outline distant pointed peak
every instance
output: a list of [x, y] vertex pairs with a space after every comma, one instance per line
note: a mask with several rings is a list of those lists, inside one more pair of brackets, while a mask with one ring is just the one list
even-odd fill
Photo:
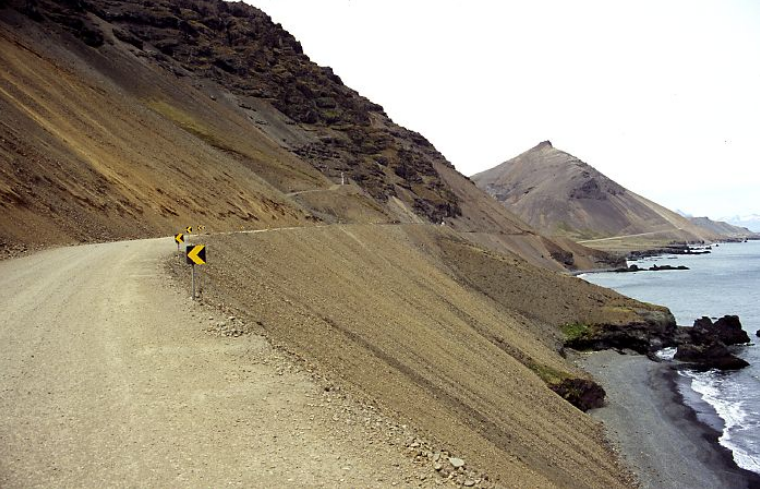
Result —
[[541, 149], [548, 148], [552, 149], [554, 148], [550, 140], [545, 140], [537, 145], [535, 148], [536, 149]]

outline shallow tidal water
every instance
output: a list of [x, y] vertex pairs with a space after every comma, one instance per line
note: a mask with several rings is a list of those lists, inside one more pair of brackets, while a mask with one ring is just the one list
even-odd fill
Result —
[[696, 412], [699, 419], [723, 433], [718, 441], [731, 451], [736, 462], [740, 467], [760, 474], [760, 339], [755, 334], [760, 328], [760, 240], [744, 243], [728, 243], [713, 247], [712, 253], [707, 255], [668, 255], [631, 262], [647, 269], [653, 265], [686, 265], [691, 270], [626, 273], [598, 273], [581, 275], [589, 282], [613, 289], [632, 298], [666, 306], [673, 312], [679, 325], [692, 325], [695, 319], [705, 316], [717, 318], [727, 314], [737, 314], [753, 343], [751, 347], [739, 347], [736, 354], [748, 361], [750, 366], [738, 372], [704, 372], [682, 371], [679, 386], [684, 399]]

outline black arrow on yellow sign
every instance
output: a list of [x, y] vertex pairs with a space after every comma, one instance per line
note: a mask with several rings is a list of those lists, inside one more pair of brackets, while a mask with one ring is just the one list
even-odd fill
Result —
[[206, 265], [206, 256], [205, 245], [201, 244], [199, 245], [188, 245], [186, 248], [186, 258], [188, 264], [197, 265]]
[[189, 227], [185, 227], [187, 228], [185, 229], [188, 234], [192, 234], [193, 229], [192, 226], [187, 226]]
[[178, 233], [175, 237], [175, 241], [179, 244], [182, 244], [184, 241], [184, 236], [182, 233]]

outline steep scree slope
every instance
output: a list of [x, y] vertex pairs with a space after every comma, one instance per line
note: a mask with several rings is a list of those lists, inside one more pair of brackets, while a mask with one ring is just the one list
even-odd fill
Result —
[[[0, 248], [170, 234], [189, 224], [205, 224], [209, 231], [305, 224], [312, 222], [445, 222], [499, 248], [517, 250], [534, 263], [560, 270], [566, 267], [589, 268], [610, 258], [589, 255], [589, 251], [544, 239], [456, 171], [423, 136], [395, 125], [380, 108], [344, 85], [332, 70], [312, 64], [297, 41], [264, 13], [246, 4], [209, 0], [152, 1], [66, 0], [9, 0], [0, 9], [0, 36], [3, 71], [0, 75], [0, 204], [1, 208]], [[350, 185], [337, 186], [343, 175]]]
[[205, 270], [208, 287], [203, 300], [223, 301], [260, 326], [270, 339], [304, 358], [352, 391], [427, 433], [442, 447], [456, 447], [467, 461], [510, 487], [625, 487], [626, 476], [606, 447], [600, 426], [547, 388], [541, 378], [566, 375], [583, 375], [557, 353], [562, 340], [557, 326], [567, 321], [623, 322], [635, 316], [634, 309], [652, 308], [572, 277], [558, 277], [516, 257], [479, 249], [450, 229], [428, 226], [348, 226], [291, 229], [210, 237], [207, 242], [214, 248], [215, 265]]

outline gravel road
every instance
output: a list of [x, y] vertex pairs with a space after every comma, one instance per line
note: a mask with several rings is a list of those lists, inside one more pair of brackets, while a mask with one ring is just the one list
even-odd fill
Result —
[[233, 337], [209, 335], [209, 328], [236, 320], [205, 309], [188, 299], [188, 293], [173, 285], [163, 265], [175, 248], [170, 238], [91, 245], [50, 250], [0, 263], [0, 487], [376, 487], [433, 485], [433, 469], [419, 466], [379, 436], [351, 420], [350, 412], [367, 423], [382, 423], [361, 413], [349, 401], [327, 395], [311, 378], [256, 335]]

